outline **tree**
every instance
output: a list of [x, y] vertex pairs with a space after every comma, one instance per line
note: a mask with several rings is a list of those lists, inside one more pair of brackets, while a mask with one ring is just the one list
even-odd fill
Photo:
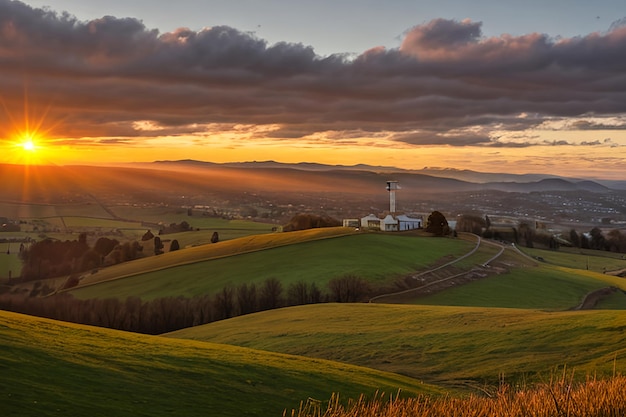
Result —
[[154, 239], [154, 251], [155, 255], [158, 255], [163, 253], [162, 248], [163, 250], [164, 246], [159, 236], [155, 236]]
[[170, 246], [170, 252], [176, 251], [180, 249], [180, 246], [178, 240], [174, 239], [171, 243]]
[[288, 302], [289, 305], [302, 305], [310, 303], [310, 296], [308, 283], [301, 281], [290, 285], [287, 292]]
[[581, 240], [576, 230], [575, 229], [571, 229], [570, 232], [570, 241], [574, 247], [576, 247], [580, 248], [581, 246]]
[[221, 292], [216, 295], [215, 299], [216, 317], [219, 319], [224, 319], [232, 317], [234, 312], [234, 290], [232, 286], [228, 285], [223, 288]]
[[264, 281], [262, 286], [260, 290], [260, 294], [259, 303], [261, 310], [265, 310], [274, 309], [282, 306], [283, 303], [282, 296], [283, 289], [282, 284], [278, 279], [274, 278], [269, 278]]
[[608, 233], [608, 237], [606, 241], [607, 250], [614, 252], [622, 253], [626, 253], [626, 235], [622, 234], [619, 229], [613, 229]]
[[602, 233], [602, 232], [598, 227], [594, 227], [590, 232], [591, 239], [590, 240], [590, 247], [591, 249], [600, 250], [605, 250], [606, 240]]
[[213, 233], [211, 239], [211, 243], [217, 243], [219, 240], [219, 235], [217, 231]]
[[460, 216], [457, 222], [456, 229], [457, 231], [468, 232], [473, 233], [477, 235], [482, 235], [483, 230], [486, 226], [486, 222], [482, 217], [475, 215], [468, 214], [464, 214]]
[[526, 247], [531, 248], [535, 247], [534, 246], [533, 244], [534, 232], [531, 228], [528, 223], [522, 221], [519, 225], [519, 231], [518, 233], [521, 238], [525, 240]]
[[358, 276], [350, 274], [343, 275], [344, 276], [330, 280], [328, 285], [330, 290], [332, 301], [343, 303], [348, 303], [365, 301], [371, 292], [370, 284], [364, 279]]
[[144, 241], [148, 241], [154, 239], [154, 236], [151, 230], [147, 230], [145, 234], [142, 236], [141, 240]]
[[86, 271], [97, 268], [101, 265], [102, 257], [97, 251], [93, 250], [88, 250], [82, 257], [80, 271]]
[[249, 314], [258, 311], [257, 292], [256, 285], [253, 283], [249, 284], [244, 283], [237, 287], [237, 304], [239, 311], [240, 315]]
[[433, 211], [429, 216], [427, 220], [427, 225], [425, 231], [432, 233], [438, 236], [446, 235], [450, 233], [450, 229], [447, 221], [445, 217], [441, 212], [437, 211]]
[[95, 251], [103, 257], [107, 256], [119, 243], [117, 240], [104, 237], [100, 237], [96, 242], [93, 249]]

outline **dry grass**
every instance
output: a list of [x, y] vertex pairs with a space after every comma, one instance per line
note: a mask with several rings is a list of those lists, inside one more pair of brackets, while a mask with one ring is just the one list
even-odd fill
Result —
[[527, 389], [516, 389], [504, 384], [495, 394], [481, 396], [473, 395], [463, 398], [444, 397], [440, 398], [424, 396], [413, 398], [379, 395], [372, 399], [361, 396], [358, 400], [350, 401], [344, 406], [337, 395], [333, 396], [327, 404], [311, 399], [301, 404], [300, 409], [291, 411], [291, 417], [453, 417], [622, 417], [626, 415], [626, 376], [616, 376], [610, 379], [600, 380], [591, 377], [585, 382], [574, 382], [573, 378], [564, 376], [559, 379]]

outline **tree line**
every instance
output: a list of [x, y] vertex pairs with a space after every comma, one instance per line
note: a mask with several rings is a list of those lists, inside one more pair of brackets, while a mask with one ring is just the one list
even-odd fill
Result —
[[457, 221], [456, 230], [460, 232], [469, 232], [483, 237], [506, 240], [532, 248], [537, 244], [550, 249], [557, 250], [562, 246], [567, 246], [585, 249], [599, 250], [620, 253], [626, 253], [626, 234], [618, 229], [614, 229], [605, 233], [598, 227], [593, 227], [588, 233], [580, 232], [574, 229], [570, 229], [569, 233], [562, 235], [557, 235], [545, 232], [524, 221], [509, 229], [491, 227], [491, 222], [488, 216], [483, 217], [476, 215], [461, 215]]
[[367, 280], [355, 275], [349, 274], [330, 280], [327, 287], [323, 290], [314, 283], [298, 282], [290, 284], [286, 289], [281, 281], [275, 278], [269, 278], [259, 284], [253, 283], [243, 283], [237, 286], [228, 285], [214, 295], [201, 295], [193, 297], [165, 297], [144, 301], [137, 297], [128, 297], [124, 301], [116, 298], [80, 300], [67, 293], [52, 294], [53, 290], [38, 282], [30, 293], [18, 293], [6, 292], [0, 295], [0, 309], [15, 312], [58, 320], [147, 334], [160, 334], [180, 329], [247, 314], [289, 306], [331, 302], [365, 302], [372, 296], [372, 288]]
[[[78, 240], [64, 241], [47, 238], [30, 244], [26, 246], [22, 244], [20, 248], [19, 256], [23, 264], [21, 275], [22, 281], [28, 281], [66, 276], [70, 276], [69, 282], [78, 282], [78, 277], [73, 275], [95, 270], [101, 267], [114, 265], [154, 254], [159, 255], [164, 253], [165, 246], [160, 237], [154, 236], [149, 229], [141, 238], [141, 243], [137, 241], [129, 241], [122, 243], [115, 239], [100, 237], [91, 248], [87, 242], [87, 233], [80, 233]], [[175, 239], [170, 242], [169, 251], [175, 251], [180, 249], [179, 241]], [[214, 232], [211, 239], [211, 243], [216, 243], [220, 240], [218, 233]], [[143, 250], [147, 244], [150, 250]], [[188, 225], [183, 225], [189, 230]]]

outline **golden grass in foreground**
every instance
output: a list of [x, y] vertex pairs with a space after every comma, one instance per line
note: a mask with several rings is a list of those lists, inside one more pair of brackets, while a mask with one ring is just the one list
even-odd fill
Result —
[[346, 406], [342, 405], [337, 395], [333, 396], [327, 406], [318, 401], [310, 400], [302, 404], [299, 410], [292, 410], [292, 417], [465, 417], [622, 417], [626, 415], [626, 377], [619, 376], [604, 380], [591, 379], [582, 383], [574, 383], [564, 378], [526, 390], [516, 390], [508, 386], [502, 386], [498, 392], [491, 396], [480, 396], [472, 395], [466, 398], [432, 397], [421, 396], [414, 398], [404, 398], [392, 397], [388, 400], [383, 394], [371, 401], [362, 396], [356, 401], [352, 401]]

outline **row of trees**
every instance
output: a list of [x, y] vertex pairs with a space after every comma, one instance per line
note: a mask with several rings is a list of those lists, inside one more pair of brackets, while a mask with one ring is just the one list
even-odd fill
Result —
[[[66, 241], [55, 240], [48, 238], [31, 244], [27, 246], [21, 245], [19, 255], [23, 263], [21, 278], [26, 281], [51, 278], [76, 274], [106, 266], [122, 263], [152, 254], [149, 246], [148, 253], [144, 253], [144, 244], [152, 245], [155, 256], [164, 253], [165, 246], [159, 236], [155, 236], [148, 230], [141, 239], [142, 244], [136, 241], [129, 241], [122, 243], [115, 239], [110, 239], [106, 237], [100, 237], [92, 248], [87, 244], [87, 233], [80, 233], [78, 240]], [[175, 239], [170, 244], [169, 251], [175, 251], [180, 249], [180, 243]], [[218, 233], [214, 232], [211, 239], [212, 244], [219, 241]]]
[[35, 290], [29, 294], [4, 293], [0, 295], [0, 309], [76, 323], [86, 324], [148, 334], [158, 334], [246, 314], [289, 306], [328, 302], [356, 302], [367, 301], [372, 294], [372, 289], [365, 279], [352, 275], [346, 275], [331, 280], [325, 292], [314, 283], [299, 282], [291, 284], [285, 289], [281, 281], [275, 278], [269, 278], [258, 285], [254, 283], [244, 283], [237, 286], [228, 285], [212, 296], [203, 295], [190, 298], [184, 297], [168, 297], [145, 301], [137, 297], [130, 297], [125, 300], [112, 299], [99, 299], [79, 300], [67, 293], [43, 296], [41, 295], [52, 291], [37, 285]]
[[24, 281], [57, 277], [91, 270], [106, 265], [112, 265], [132, 260], [143, 256], [143, 247], [136, 241], [120, 243], [118, 240], [105, 237], [98, 238], [93, 247], [88, 246], [86, 233], [80, 233], [78, 240], [70, 241], [63, 241], [48, 239], [33, 243], [21, 250], [19, 255], [23, 263], [21, 276]]
[[527, 222], [522, 222], [506, 231], [501, 228], [493, 229], [488, 216], [482, 217], [474, 215], [461, 215], [457, 221], [456, 230], [460, 232], [469, 232], [487, 238], [494, 238], [507, 240], [533, 248], [536, 244], [555, 250], [564, 245], [585, 249], [601, 250], [619, 253], [626, 253], [626, 235], [616, 228], [605, 234], [600, 228], [594, 227], [587, 233], [581, 233], [572, 228], [567, 235], [555, 235], [537, 229]]

